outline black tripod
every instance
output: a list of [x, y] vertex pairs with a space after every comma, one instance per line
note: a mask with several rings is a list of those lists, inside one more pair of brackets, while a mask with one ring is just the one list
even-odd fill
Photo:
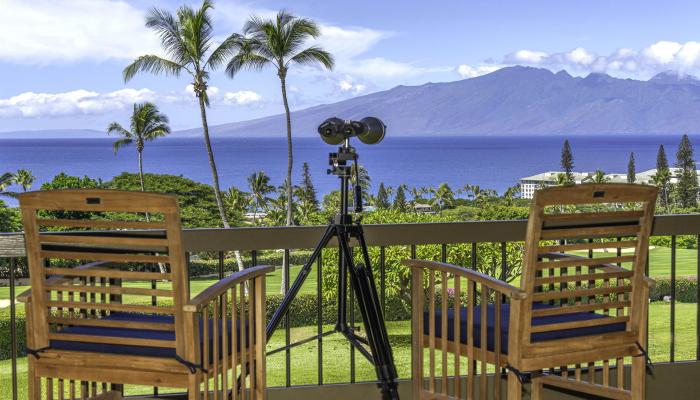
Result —
[[[349, 185], [352, 169], [348, 161], [357, 164], [357, 155], [354, 148], [349, 145], [347, 137], [337, 153], [330, 153], [329, 158], [330, 168], [327, 173], [336, 175], [341, 179], [340, 194], [340, 211], [329, 224], [323, 236], [287, 293], [280, 306], [275, 312], [267, 327], [267, 338], [270, 338], [286, 313], [312, 268], [313, 263], [320, 257], [321, 250], [326, 247], [332, 238], [337, 238], [339, 249], [338, 300], [338, 316], [334, 330], [300, 341], [273, 351], [268, 354], [288, 349], [336, 332], [343, 334], [353, 346], [374, 365], [382, 393], [382, 398], [386, 400], [398, 400], [397, 375], [392, 353], [372, 272], [366, 243], [360, 221], [354, 221], [348, 210]], [[359, 309], [362, 317], [366, 332], [366, 339], [356, 334], [354, 329], [347, 321], [347, 281], [348, 275], [353, 289], [357, 295]], [[354, 264], [350, 244], [350, 239], [356, 239], [360, 245], [364, 263]], [[356, 178], [354, 207], [356, 212], [362, 211], [361, 192], [357, 183], [358, 168], [356, 164], [355, 172]]]

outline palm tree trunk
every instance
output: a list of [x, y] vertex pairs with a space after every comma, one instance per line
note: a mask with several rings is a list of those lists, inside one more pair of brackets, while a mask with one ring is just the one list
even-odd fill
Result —
[[292, 196], [292, 180], [293, 158], [292, 138], [291, 119], [286, 90], [286, 77], [280, 76], [283, 100], [286, 116], [287, 140], [287, 154], [288, 158], [287, 167], [287, 208], [286, 225], [291, 226], [293, 222], [293, 215], [292, 211], [293, 207]]
[[[212, 186], [214, 190], [215, 198], [222, 222], [224, 228], [230, 228], [230, 226], [225, 211], [220, 190], [218, 174], [213, 152], [211, 145], [209, 134], [204, 98], [199, 96], [200, 113], [202, 121], [203, 133], [210, 166], [212, 173]], [[234, 251], [239, 271], [244, 269], [243, 261], [239, 250]]]
[[224, 228], [230, 228], [230, 226], [224, 209], [220, 190], [218, 173], [210, 140], [205, 106], [204, 97], [199, 96], [200, 111], [202, 120], [203, 134], [209, 162], [212, 173], [212, 186], [214, 190], [215, 198], [220, 215]]
[[[286, 90], [286, 81], [285, 74], [281, 74], [280, 76], [282, 95], [286, 116], [287, 138], [287, 154], [288, 158], [287, 167], [287, 207], [286, 226], [292, 226], [292, 212], [293, 208], [292, 193], [292, 179], [293, 157], [292, 140], [291, 119]], [[288, 252], [283, 252], [283, 266], [280, 292], [285, 294], [287, 285], [288, 285], [286, 277], [288, 275], [286, 269], [289, 263], [287, 259], [286, 260]]]
[[[138, 156], [138, 161], [139, 175], [141, 191], [145, 192], [144, 176], [143, 171], [143, 169], [142, 150], [138, 150], [137, 152]], [[150, 216], [148, 212], [146, 212], [145, 216], [146, 222], [150, 221]]]
[[144, 192], [145, 190], [143, 167], [142, 152], [138, 150], [138, 161], [139, 175], [141, 191]]

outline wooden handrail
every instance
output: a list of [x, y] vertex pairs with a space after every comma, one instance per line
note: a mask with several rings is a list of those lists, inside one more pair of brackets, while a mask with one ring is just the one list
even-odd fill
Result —
[[[512, 220], [510, 221], [478, 221], [456, 222], [363, 225], [368, 246], [376, 246], [471, 243], [524, 241], [527, 220]], [[314, 248], [325, 230], [325, 226], [296, 226], [292, 227], [254, 227], [187, 229], [182, 231], [184, 251], [195, 252], [200, 251], [261, 250]], [[656, 216], [651, 236], [692, 235], [700, 235], [700, 213], [690, 215], [668, 215]], [[0, 257], [24, 257], [23, 233], [0, 233]], [[330, 241], [329, 247], [337, 246], [336, 241]]]
[[221, 295], [236, 285], [254, 278], [274, 271], [275, 266], [254, 266], [256, 267], [247, 268], [241, 271], [236, 272], [218, 281], [211, 285], [194, 298], [190, 300], [187, 304], [183, 306], [183, 310], [187, 312], [197, 312], [215, 298]]
[[480, 272], [468, 268], [440, 262], [424, 260], [409, 259], [402, 261], [403, 265], [413, 268], [425, 268], [442, 271], [466, 278], [479, 283], [491, 289], [506, 295], [514, 299], [522, 299], [526, 298], [526, 293], [519, 288]]

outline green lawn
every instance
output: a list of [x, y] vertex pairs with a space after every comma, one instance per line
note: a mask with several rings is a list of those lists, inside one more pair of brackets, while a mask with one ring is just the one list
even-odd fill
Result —
[[[266, 290], [267, 294], [276, 294], [280, 293], [282, 269], [276, 269], [275, 272], [267, 276], [266, 281]], [[191, 279], [190, 286], [192, 296], [196, 295], [218, 280], [216, 279], [208, 278], [206, 279]], [[316, 294], [317, 277], [315, 267], [308, 276], [300, 292], [303, 294]], [[290, 269], [290, 285], [296, 277], [301, 269], [301, 266], [292, 266]], [[9, 287], [0, 287], [0, 300], [7, 300], [10, 298], [9, 291]], [[129, 282], [124, 284], [133, 287], [150, 287], [150, 282]], [[19, 286], [15, 288], [17, 296], [29, 288], [28, 286]], [[169, 287], [168, 283], [158, 282], [158, 288]], [[128, 303], [130, 299], [127, 297], [124, 302]]]
[[[324, 383], [341, 383], [350, 381], [350, 353], [348, 343], [340, 335], [333, 335], [323, 340], [323, 371]], [[670, 304], [657, 302], [650, 305], [650, 354], [654, 362], [669, 361], [670, 331]], [[696, 322], [695, 318], [696, 304], [676, 304], [676, 336], [675, 357], [677, 361], [695, 359], [696, 340], [695, 336]], [[293, 385], [317, 384], [317, 342], [314, 342], [291, 349], [292, 358], [291, 379]], [[410, 377], [410, 321], [387, 322], [396, 364], [400, 377]], [[268, 386], [284, 386], [285, 378], [284, 369], [285, 363], [284, 352], [269, 357], [267, 362]], [[0, 400], [10, 399], [11, 378], [10, 360], [0, 361]], [[374, 369], [356, 352], [356, 381], [374, 380]], [[20, 358], [18, 362], [18, 368], [20, 391], [20, 399], [26, 399], [26, 358]], [[317, 327], [292, 328], [292, 342], [315, 334]], [[284, 333], [281, 329], [274, 335], [269, 344], [269, 349], [277, 348], [284, 343]], [[135, 394], [139, 391], [151, 390], [146, 388], [131, 388], [128, 394]], [[324, 326], [324, 330], [329, 330], [332, 326]]]

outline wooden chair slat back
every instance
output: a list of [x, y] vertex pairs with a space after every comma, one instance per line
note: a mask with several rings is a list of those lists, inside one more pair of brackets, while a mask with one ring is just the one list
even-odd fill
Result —
[[[173, 196], [151, 193], [108, 190], [57, 190], [25, 193], [19, 196], [32, 289], [32, 310], [35, 347], [47, 347], [51, 339], [100, 343], [105, 338], [61, 333], [68, 326], [113, 327], [174, 331], [175, 340], [143, 340], [135, 345], [177, 348], [180, 354], [184, 348], [182, 341], [182, 307], [189, 299], [184, 251], [181, 242], [181, 227], [177, 199]], [[172, 320], [160, 318], [141, 318], [137, 321], [121, 321], [116, 313], [134, 313], [150, 315], [173, 316]]]
[[[528, 295], [522, 315], [523, 341], [530, 344], [533, 334], [579, 328], [625, 323], [627, 331], [635, 331], [638, 322], [634, 310], [640, 308], [639, 302], [647, 300], [637, 295], [643, 282], [648, 252], [648, 245], [657, 194], [657, 189], [651, 186], [630, 184], [584, 184], [582, 185], [547, 188], [536, 192], [533, 200], [527, 229], [521, 287]], [[559, 316], [582, 312], [591, 312], [611, 317], [561, 322], [554, 319], [532, 322], [536, 318]]]

